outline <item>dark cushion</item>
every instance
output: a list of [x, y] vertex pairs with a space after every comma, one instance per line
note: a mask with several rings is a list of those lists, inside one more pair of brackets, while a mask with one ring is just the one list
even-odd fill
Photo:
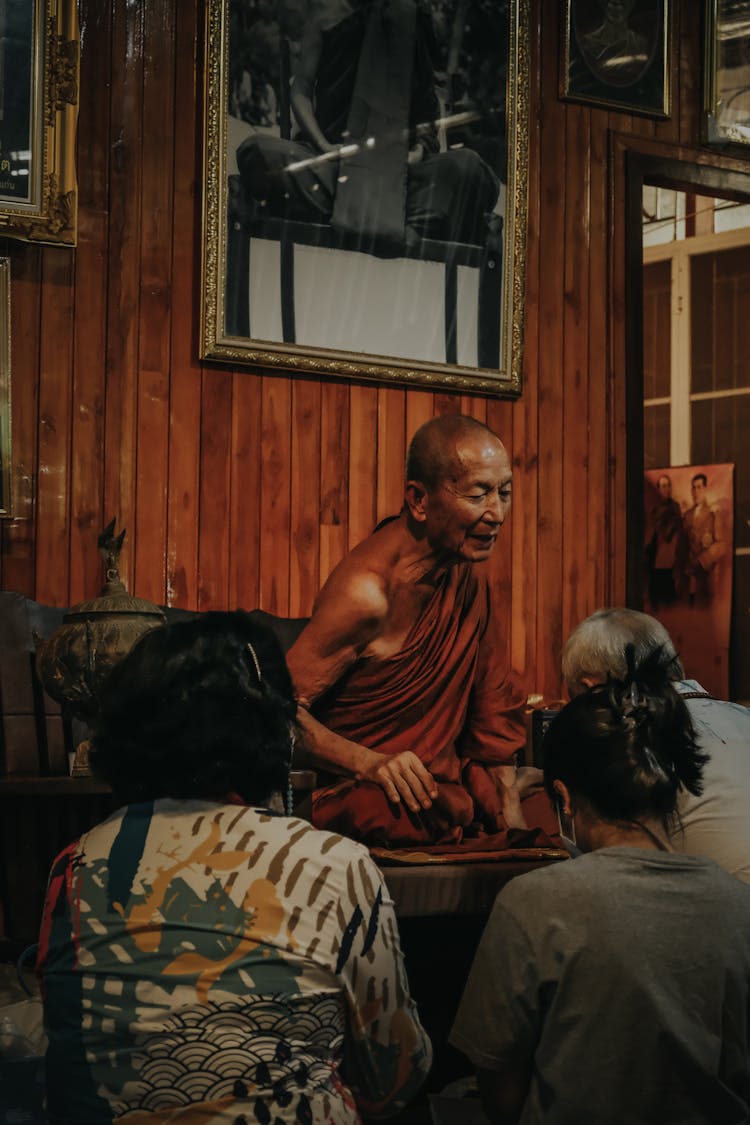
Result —
[[[259, 609], [255, 609], [248, 612], [253, 621], [272, 630], [276, 635], [285, 654], [290, 649], [310, 619], [305, 617], [295, 618], [288, 618], [275, 615]], [[172, 622], [191, 619], [199, 615], [201, 611], [192, 611], [170, 607], [162, 607], [168, 622]]]
[[288, 652], [308, 622], [310, 618], [288, 618], [276, 616], [259, 609], [251, 611], [250, 616], [254, 621], [271, 629], [276, 635], [284, 652]]

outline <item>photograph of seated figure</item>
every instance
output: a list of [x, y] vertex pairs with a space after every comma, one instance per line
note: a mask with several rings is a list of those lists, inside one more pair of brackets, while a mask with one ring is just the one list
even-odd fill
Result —
[[524, 696], [510, 674], [504, 655], [503, 620], [494, 607], [486, 566], [510, 509], [513, 471], [502, 441], [482, 423], [464, 415], [448, 415], [427, 422], [415, 433], [408, 451], [403, 509], [350, 552], [332, 573], [316, 601], [310, 621], [287, 655], [298, 696], [302, 734], [297, 757], [330, 775], [333, 783], [319, 787], [312, 799], [312, 823], [372, 845], [387, 847], [431, 846], [499, 849], [557, 842], [554, 810], [538, 784], [540, 772], [529, 767], [516, 768], [515, 756], [525, 746]]
[[500, 891], [479, 946], [450, 1039], [476, 1066], [478, 1086], [489, 1121], [499, 1125], [544, 1125], [658, 1122], [662, 1125], [747, 1121], [750, 1110], [750, 1056], [748, 1040], [750, 1001], [750, 888], [705, 856], [672, 851], [669, 825], [677, 817], [682, 793], [700, 801], [708, 762], [684, 699], [673, 683], [672, 655], [658, 647], [640, 662], [631, 643], [625, 647], [625, 674], [578, 694], [549, 725], [544, 744], [545, 784], [582, 855], [516, 878]]
[[38, 969], [42, 981], [47, 1036], [47, 1099], [50, 1125], [96, 1125], [125, 1120], [133, 1125], [273, 1123], [356, 1125], [365, 1117], [394, 1114], [412, 1099], [429, 1071], [432, 1050], [409, 993], [391, 899], [365, 847], [322, 831], [278, 808], [286, 793], [297, 717], [291, 682], [276, 637], [241, 613], [213, 612], [150, 630], [110, 675], [93, 739], [91, 762], [97, 776], [109, 782], [123, 806], [64, 850], [51, 870], [42, 924]]
[[[419, 249], [421, 240], [428, 238], [483, 245], [498, 200], [503, 159], [483, 134], [492, 130], [486, 118], [499, 109], [502, 75], [492, 88], [486, 77], [490, 65], [481, 52], [494, 49], [499, 63], [502, 35], [492, 22], [498, 41], [481, 42], [461, 6], [451, 22], [441, 6], [412, 0], [315, 0], [301, 21], [296, 5], [276, 4], [277, 39], [295, 44], [289, 93], [295, 135], [279, 136], [271, 127], [257, 128], [237, 147], [237, 165], [248, 197], [262, 207], [262, 215], [305, 221], [329, 222], [337, 233], [350, 236], [360, 249], [389, 257]], [[438, 123], [445, 118], [447, 102], [475, 124], [451, 135], [451, 148], [440, 138]], [[258, 51], [246, 47], [237, 22], [234, 71], [259, 74]], [[233, 108], [247, 121], [258, 115], [240, 100]], [[433, 6], [442, 18], [438, 35], [433, 16]], [[275, 56], [271, 52], [264, 69], [274, 71]], [[453, 60], [450, 75], [440, 68], [449, 65], [448, 56]], [[469, 91], [465, 87], [470, 80], [477, 86]], [[497, 165], [494, 170], [480, 152]]]

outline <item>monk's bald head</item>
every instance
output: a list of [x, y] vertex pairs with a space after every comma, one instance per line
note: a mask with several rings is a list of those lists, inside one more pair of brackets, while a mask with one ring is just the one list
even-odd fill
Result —
[[406, 465], [406, 481], [418, 481], [432, 491], [443, 481], [457, 478], [461, 471], [460, 446], [467, 439], [490, 439], [502, 447], [500, 440], [487, 426], [470, 416], [458, 415], [444, 415], [430, 420], [416, 431], [409, 446]]

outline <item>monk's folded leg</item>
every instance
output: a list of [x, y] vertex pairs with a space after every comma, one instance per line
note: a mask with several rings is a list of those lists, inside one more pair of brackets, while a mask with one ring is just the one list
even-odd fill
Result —
[[467, 793], [458, 785], [439, 785], [439, 796], [428, 811], [411, 812], [402, 801], [396, 805], [388, 800], [384, 791], [379, 785], [371, 782], [345, 781], [336, 786], [316, 791], [313, 795], [313, 825], [333, 831], [367, 844], [388, 847], [406, 847], [431, 844], [454, 844], [461, 841], [464, 828], [473, 821], [473, 802]]

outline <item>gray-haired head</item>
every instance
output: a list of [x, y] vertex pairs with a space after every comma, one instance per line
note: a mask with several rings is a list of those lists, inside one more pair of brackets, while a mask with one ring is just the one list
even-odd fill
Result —
[[665, 657], [670, 660], [669, 674], [675, 679], [683, 678], [684, 671], [668, 632], [658, 620], [642, 612], [622, 607], [599, 609], [579, 624], [570, 635], [563, 650], [562, 671], [571, 697], [586, 689], [588, 683], [604, 683], [609, 678], [624, 680], [628, 673], [625, 651], [627, 645], [634, 645], [634, 662], [639, 666], [655, 649], [662, 648]]

